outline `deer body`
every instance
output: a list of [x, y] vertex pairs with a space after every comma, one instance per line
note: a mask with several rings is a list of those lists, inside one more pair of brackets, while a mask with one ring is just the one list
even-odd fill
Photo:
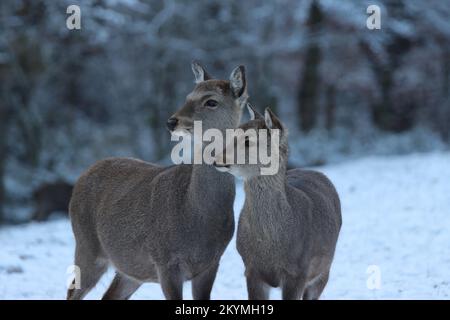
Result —
[[327, 178], [319, 172], [295, 169], [287, 171], [285, 175], [269, 178], [261, 177], [252, 181], [245, 182], [246, 199], [239, 220], [237, 239], [237, 248], [243, 258], [249, 283], [249, 290], [254, 287], [261, 286], [260, 290], [249, 291], [250, 298], [267, 299], [266, 290], [262, 288], [266, 284], [272, 287], [281, 287], [283, 291], [283, 298], [292, 299], [303, 297], [317, 299], [325, 286], [328, 276], [341, 223], [339, 201], [336, 191]]
[[216, 164], [221, 171], [228, 171], [233, 174], [244, 177], [245, 201], [239, 220], [237, 236], [237, 248], [245, 263], [248, 293], [250, 299], [268, 299], [268, 287], [281, 287], [283, 299], [318, 299], [327, 282], [342, 221], [339, 197], [333, 185], [325, 175], [315, 171], [296, 169], [286, 171], [288, 147], [286, 133], [281, 123], [270, 111], [266, 111], [266, 120], [259, 114], [255, 120], [255, 113], [252, 109], [253, 120], [240, 127], [244, 129], [281, 129], [281, 139], [279, 149], [279, 171], [273, 175], [259, 175], [255, 169], [259, 165], [222, 165]]
[[[79, 179], [73, 197], [84, 201], [72, 202], [71, 212], [94, 212], [91, 217], [71, 215], [75, 234], [86, 236], [89, 240], [88, 247], [95, 243], [99, 260], [109, 260], [119, 272], [141, 282], [151, 281], [158, 282], [158, 266], [175, 265], [182, 280], [190, 280], [213, 264], [217, 264], [226, 246], [231, 239], [234, 227], [233, 211], [234, 183], [232, 177], [225, 176], [206, 166], [179, 165], [166, 168], [153, 165], [138, 160], [122, 158], [101, 160]], [[81, 255], [92, 248], [83, 248], [83, 242], [79, 242]], [[162, 214], [162, 209], [167, 213], [177, 213], [176, 215]], [[199, 237], [198, 230], [202, 230], [202, 237]], [[216, 199], [217, 203], [211, 203], [211, 199]], [[89, 224], [85, 219], [90, 218]]]
[[[138, 160], [126, 158], [112, 158], [100, 161], [83, 174], [75, 186], [70, 206], [71, 221], [76, 240], [75, 264], [81, 269], [81, 288], [68, 290], [68, 299], [81, 299], [96, 283], [109, 265], [113, 265], [116, 270], [116, 276], [105, 295], [104, 299], [125, 299], [130, 297], [143, 282], [159, 282], [167, 299], [181, 299], [183, 282], [191, 279], [194, 299], [209, 299], [221, 256], [232, 237], [234, 230], [233, 202], [235, 194], [234, 179], [230, 176], [219, 173], [213, 166], [204, 164], [194, 165], [185, 164], [163, 167]], [[235, 77], [242, 80], [244, 76], [243, 66], [234, 70], [230, 81], [214, 80], [208, 81], [206, 73], [199, 65], [194, 64], [193, 68], [198, 84], [182, 109], [169, 119], [168, 126], [171, 132], [190, 132], [193, 120], [202, 120], [205, 127], [216, 127], [222, 130], [238, 126], [241, 110], [240, 99], [246, 99], [245, 87], [238, 96], [232, 94]], [[210, 102], [211, 96], [215, 97], [217, 103]], [[206, 95], [209, 99], [207, 104], [202, 98]], [[225, 93], [227, 87], [232, 87]]]

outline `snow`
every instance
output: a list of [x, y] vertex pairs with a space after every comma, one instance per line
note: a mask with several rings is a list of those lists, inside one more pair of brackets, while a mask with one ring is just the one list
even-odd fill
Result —
[[[318, 169], [327, 174], [335, 184], [341, 197], [343, 216], [343, 224], [329, 281], [322, 298], [327, 299], [448, 299], [450, 294], [450, 182], [450, 152], [445, 152], [389, 157], [370, 157]], [[72, 264], [74, 242], [69, 221], [62, 219], [40, 224], [36, 223], [0, 229], [0, 299], [64, 299], [66, 292], [65, 285], [70, 276], [66, 269]], [[243, 263], [235, 248], [234, 239], [224, 254], [212, 294], [212, 299], [246, 299], [246, 294]], [[159, 284], [145, 284], [134, 294], [133, 299], [163, 299]], [[114, 273], [110, 271], [89, 295], [88, 299], [98, 299], [106, 289]], [[371, 278], [374, 264], [380, 271], [381, 285], [379, 289], [369, 289], [367, 283]], [[237, 217], [245, 197], [239, 185], [235, 207]], [[185, 297], [191, 299], [190, 283], [185, 284]], [[279, 290], [273, 290], [271, 298], [280, 298]]]

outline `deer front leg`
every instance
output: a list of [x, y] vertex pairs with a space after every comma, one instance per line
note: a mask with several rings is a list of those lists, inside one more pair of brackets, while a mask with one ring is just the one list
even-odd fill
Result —
[[166, 267], [168, 266], [163, 266], [158, 269], [159, 281], [165, 297], [168, 300], [183, 300], [183, 278], [180, 271], [178, 267], [172, 266]]
[[305, 289], [306, 281], [306, 277], [302, 275], [303, 276], [290, 277], [286, 277], [282, 285], [282, 299], [285, 300], [301, 300], [303, 297]]
[[248, 299], [251, 300], [268, 300], [269, 298], [269, 288], [266, 283], [261, 280], [258, 276], [258, 275], [253, 272], [247, 272], [246, 278], [248, 295]]
[[110, 285], [110, 286], [104, 295], [102, 299], [105, 300], [125, 300], [129, 299], [134, 292], [141, 286], [141, 283], [137, 281], [119, 273], [116, 273], [115, 277]]
[[192, 291], [193, 299], [198, 300], [210, 300], [210, 296], [213, 285], [217, 272], [220, 263], [215, 263], [206, 270], [200, 274], [195, 277], [192, 281]]
[[303, 299], [308, 300], [318, 300], [323, 291], [328, 281], [329, 273], [329, 271], [327, 271], [322, 274], [309, 286], [305, 289], [305, 293], [304, 294]]

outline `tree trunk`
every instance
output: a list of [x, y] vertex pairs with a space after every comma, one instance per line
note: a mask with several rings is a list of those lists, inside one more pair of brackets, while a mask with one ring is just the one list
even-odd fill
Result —
[[0, 225], [4, 222], [5, 218], [4, 213], [4, 204], [6, 199], [4, 183], [4, 178], [6, 162], [7, 150], [7, 130], [9, 119], [9, 112], [4, 104], [0, 104]]
[[326, 94], [326, 118], [325, 120], [326, 128], [329, 132], [335, 125], [336, 102], [335, 100], [336, 94], [336, 89], [334, 85], [330, 85], [327, 87]]
[[383, 130], [393, 132], [401, 132], [406, 131], [412, 128], [415, 122], [415, 112], [417, 108], [416, 102], [412, 100], [408, 101], [393, 101], [392, 93], [394, 88], [394, 76], [401, 65], [401, 57], [408, 51], [411, 46], [411, 42], [407, 39], [397, 37], [386, 46], [388, 62], [382, 62], [380, 58], [373, 52], [369, 44], [364, 41], [360, 43], [361, 48], [366, 55], [376, 79], [381, 98], [371, 104], [372, 120], [377, 127]]
[[306, 52], [303, 71], [300, 83], [300, 87], [298, 95], [298, 104], [300, 120], [300, 127], [302, 131], [307, 132], [311, 130], [316, 124], [318, 111], [317, 99], [319, 88], [319, 68], [321, 60], [321, 50], [317, 41], [318, 33], [323, 19], [322, 12], [316, 1], [313, 1], [310, 8], [308, 23], [309, 35], [308, 33], [309, 43]]
[[450, 121], [450, 59], [450, 52], [449, 48], [445, 48], [442, 57], [442, 65], [443, 63], [442, 74], [443, 81], [442, 90], [442, 100], [444, 105], [440, 106], [441, 111], [442, 109], [442, 114], [439, 118], [438, 123], [439, 128], [439, 132], [442, 138], [446, 142], [450, 142], [450, 129], [449, 125]]

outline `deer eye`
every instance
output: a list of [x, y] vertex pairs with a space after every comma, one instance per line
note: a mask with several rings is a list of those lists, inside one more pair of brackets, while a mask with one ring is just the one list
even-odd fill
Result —
[[216, 100], [210, 99], [206, 101], [204, 105], [205, 106], [211, 108], [216, 108], [218, 106], [218, 102]]

